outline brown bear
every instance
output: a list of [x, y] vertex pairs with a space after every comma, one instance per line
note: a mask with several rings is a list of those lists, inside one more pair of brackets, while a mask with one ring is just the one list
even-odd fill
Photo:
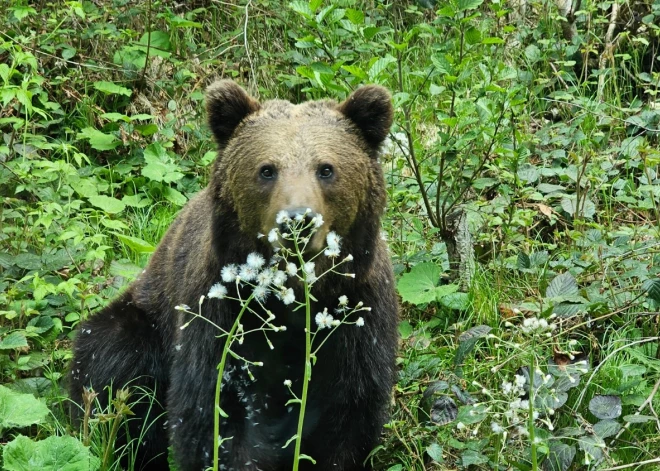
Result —
[[[365, 461], [380, 437], [395, 376], [398, 310], [390, 259], [380, 233], [380, 219], [386, 203], [385, 181], [378, 159], [379, 148], [389, 131], [393, 115], [390, 95], [384, 88], [371, 85], [357, 89], [344, 102], [314, 101], [296, 105], [278, 99], [259, 103], [236, 84], [227, 80], [214, 83], [207, 90], [208, 122], [219, 148], [208, 187], [192, 198], [168, 230], [141, 276], [107, 307], [83, 323], [75, 341], [70, 386], [71, 397], [80, 404], [83, 387], [94, 387], [103, 405], [108, 403], [107, 386], [154, 390], [156, 402], [147, 396], [134, 405], [127, 436], [139, 443], [134, 469], [167, 470], [167, 446], [172, 446], [178, 471], [202, 471], [212, 464], [213, 451], [214, 398], [217, 370], [225, 339], [209, 323], [197, 320], [182, 330], [191, 317], [174, 308], [179, 305], [197, 306], [200, 300], [219, 279], [223, 266], [244, 263], [248, 254], [256, 252], [269, 261], [275, 249], [264, 235], [276, 224], [277, 213], [297, 214], [307, 208], [323, 217], [324, 223], [308, 244], [311, 252], [322, 250], [328, 230], [342, 237], [341, 257], [351, 254], [354, 258], [337, 269], [354, 277], [330, 274], [314, 286], [313, 312], [338, 309], [341, 295], [372, 308], [358, 326], [341, 325], [320, 349], [309, 388], [301, 451], [317, 462], [301, 460], [300, 469], [351, 471], [370, 467]], [[272, 296], [262, 304], [288, 329], [272, 337], [272, 350], [260, 335], [247, 336], [237, 350], [241, 356], [265, 365], [251, 370], [252, 378], [233, 357], [226, 366], [220, 406], [229, 416], [221, 422], [221, 443], [220, 470], [288, 470], [292, 467], [293, 444], [285, 445], [296, 433], [298, 406], [286, 405], [292, 394], [282, 383], [291, 379], [291, 390], [300, 395], [304, 361], [304, 315]], [[229, 331], [241, 306], [229, 299], [207, 299], [203, 305], [203, 316]], [[253, 328], [246, 319], [245, 330]]]

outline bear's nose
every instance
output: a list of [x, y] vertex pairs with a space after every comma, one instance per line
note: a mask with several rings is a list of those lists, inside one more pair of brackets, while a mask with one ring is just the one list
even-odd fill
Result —
[[313, 228], [312, 219], [317, 216], [317, 213], [312, 211], [308, 208], [294, 208], [285, 210], [290, 218], [278, 225], [279, 233], [291, 233], [293, 229], [298, 228], [299, 230], [300, 237], [306, 237], [310, 235]]

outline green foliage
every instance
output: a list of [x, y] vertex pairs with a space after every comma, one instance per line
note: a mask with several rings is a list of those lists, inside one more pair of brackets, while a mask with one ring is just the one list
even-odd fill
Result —
[[[398, 276], [397, 287], [402, 299], [402, 347], [396, 403], [383, 445], [372, 455], [376, 469], [420, 470], [440, 466], [464, 469], [589, 469], [633, 463], [660, 455], [652, 407], [660, 407], [653, 388], [660, 377], [657, 314], [660, 304], [660, 171], [657, 50], [660, 46], [660, 6], [657, 1], [621, 6], [613, 20], [613, 3], [581, 2], [579, 11], [563, 13], [550, 0], [511, 5], [475, 0], [376, 2], [302, 0], [255, 3], [205, 2], [173, 7], [157, 2], [50, 2], [37, 8], [10, 0], [0, 21], [0, 196], [0, 376], [0, 420], [6, 439], [4, 457], [6, 469], [96, 469], [89, 451], [72, 437], [57, 436], [67, 427], [60, 384], [70, 357], [69, 338], [77, 323], [105, 304], [141, 270], [179, 208], [205, 185], [216, 148], [204, 124], [203, 87], [215, 75], [238, 79], [263, 98], [309, 99], [330, 97], [340, 99], [363, 83], [379, 83], [392, 89], [396, 113], [390, 141], [381, 155], [391, 200], [384, 223]], [[507, 437], [495, 432], [513, 398], [502, 396], [502, 383], [525, 376], [537, 421], [507, 426]], [[477, 263], [469, 283], [454, 282], [460, 243], [450, 221], [459, 211], [465, 212]], [[112, 466], [111, 418], [90, 417], [96, 437], [87, 443], [107, 467]], [[70, 464], [48, 462], [57, 449], [68, 449]], [[615, 27], [608, 44], [610, 20]]]
[[62, 437], [52, 436], [40, 441], [33, 441], [24, 436], [20, 435], [5, 446], [3, 456], [5, 469], [9, 471], [31, 471], [38, 469], [45, 471], [96, 471], [99, 467], [99, 460], [90, 453], [89, 449], [76, 439], [70, 436]]

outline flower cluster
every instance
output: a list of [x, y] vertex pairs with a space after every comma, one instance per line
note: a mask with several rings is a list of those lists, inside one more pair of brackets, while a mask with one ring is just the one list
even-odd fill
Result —
[[552, 323], [548, 323], [546, 319], [534, 317], [524, 319], [521, 329], [523, 333], [530, 335], [539, 334], [545, 334], [550, 337], [550, 333], [556, 328], [556, 324]]

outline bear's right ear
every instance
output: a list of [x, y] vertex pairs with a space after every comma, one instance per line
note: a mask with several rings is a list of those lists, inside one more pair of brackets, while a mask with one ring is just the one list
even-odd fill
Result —
[[258, 102], [247, 94], [241, 87], [231, 80], [221, 80], [213, 83], [206, 90], [206, 106], [209, 125], [217, 142], [220, 146], [224, 146], [232, 135], [236, 127], [250, 114], [259, 110], [260, 106]]

